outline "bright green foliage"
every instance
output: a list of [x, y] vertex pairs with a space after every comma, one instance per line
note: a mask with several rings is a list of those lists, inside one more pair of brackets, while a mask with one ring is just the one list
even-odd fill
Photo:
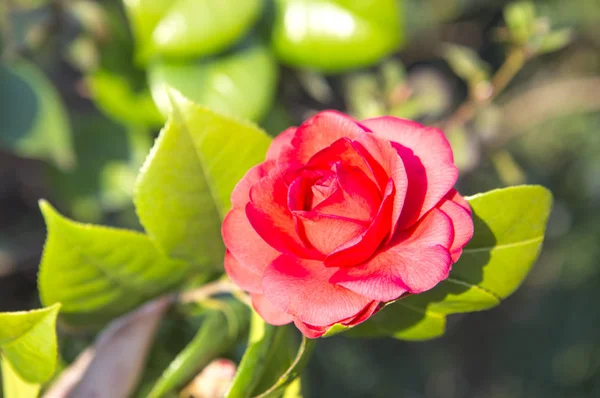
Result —
[[198, 332], [189, 344], [177, 356], [170, 364], [158, 380], [148, 395], [148, 398], [157, 398], [165, 396], [197, 375], [200, 370], [213, 360], [229, 351], [239, 338], [247, 332], [248, 318], [248, 308], [240, 302], [231, 300], [223, 303], [221, 309], [208, 311]]
[[72, 167], [76, 161], [72, 148], [70, 128], [66, 112], [61, 99], [51, 82], [47, 79], [43, 72], [34, 65], [23, 60], [19, 60], [9, 67], [0, 65], [0, 118], [2, 125], [0, 132], [0, 147], [7, 148], [19, 156], [50, 160], [63, 170]]
[[138, 43], [138, 51], [142, 59], [148, 59], [149, 56], [157, 54], [171, 58], [183, 58], [208, 55], [216, 53], [228, 47], [244, 35], [252, 26], [260, 14], [262, 7], [262, 0], [178, 0], [169, 2], [162, 0], [144, 0], [140, 1], [128, 0], [126, 4]]
[[86, 80], [96, 104], [108, 115], [115, 120], [130, 124], [154, 126], [160, 126], [164, 120], [157, 108], [148, 89], [145, 88], [139, 91], [134, 90], [127, 78], [127, 76], [105, 70], [100, 70], [89, 75]]
[[115, 317], [129, 311], [142, 303], [178, 285], [186, 276], [189, 267], [184, 263], [161, 255], [147, 236], [137, 232], [77, 223], [62, 216], [46, 202], [42, 201], [40, 206], [46, 222], [48, 233], [41, 264], [38, 284], [42, 302], [47, 305], [59, 302], [63, 304], [61, 313], [70, 324], [90, 326], [102, 324]]
[[2, 372], [2, 381], [4, 397], [7, 398], [34, 398], [38, 397], [41, 387], [40, 383], [30, 383], [23, 380], [16, 372], [10, 364], [5, 358], [0, 357], [0, 365]]
[[[312, 355], [317, 340], [303, 337], [298, 347], [297, 344], [292, 345], [294, 337], [290, 326], [280, 327], [274, 344], [270, 351], [263, 377], [256, 388], [256, 392], [261, 393], [255, 398], [277, 398], [288, 392], [288, 388], [295, 382], [308, 363]], [[290, 351], [292, 347], [294, 351]], [[293, 393], [293, 389], [289, 393]]]
[[521, 45], [525, 45], [533, 35], [535, 32], [536, 13], [535, 6], [532, 1], [522, 1], [507, 5], [504, 10], [504, 18], [511, 35], [511, 37], [515, 44]]
[[276, 63], [269, 50], [262, 45], [254, 45], [245, 49], [202, 62], [175, 63], [171, 62], [156, 62], [149, 66], [148, 78], [154, 100], [162, 113], [167, 116], [171, 110], [169, 91], [174, 91], [194, 102], [218, 112], [240, 118], [257, 121], [263, 118], [271, 105], [275, 91], [278, 71]]
[[276, 327], [265, 324], [258, 314], [254, 313], [250, 331], [249, 343], [237, 371], [235, 378], [226, 395], [227, 398], [244, 398], [255, 397], [270, 398], [281, 397], [284, 393], [288, 396], [299, 396], [299, 385], [295, 383], [311, 356], [316, 340], [310, 340], [303, 337], [299, 346], [291, 326]]
[[238, 367], [235, 377], [226, 394], [226, 398], [249, 398], [253, 396], [257, 386], [263, 376], [270, 355], [273, 355], [273, 349], [276, 345], [277, 335], [282, 333], [283, 328], [278, 328], [274, 326], [266, 324], [256, 312], [253, 312], [252, 317], [248, 345], [243, 357]]
[[546, 224], [552, 204], [552, 198], [549, 191], [539, 186], [517, 186], [493, 191], [467, 198], [473, 210], [475, 234], [464, 250], [460, 260], [454, 265], [449, 278], [428, 292], [407, 297], [391, 303], [368, 321], [351, 330], [350, 334], [356, 336], [380, 336], [385, 335], [408, 340], [422, 340], [437, 337], [445, 332], [445, 315], [483, 310], [493, 307], [516, 290], [525, 278], [538, 255], [543, 241]]
[[252, 166], [263, 160], [270, 141], [269, 137], [256, 126], [228, 118], [191, 103], [184, 101], [179, 103], [174, 115], [162, 132], [139, 175], [134, 199], [139, 218], [148, 233], [165, 252], [172, 256], [186, 259], [199, 267], [222, 266], [224, 249], [220, 233], [221, 221], [230, 207], [230, 195], [237, 183]]
[[6, 378], [13, 370], [24, 380], [15, 380], [13, 376], [8, 376], [9, 379], [5, 388], [33, 390], [33, 386], [26, 388], [24, 381], [31, 383], [43, 383], [52, 377], [56, 366], [57, 358], [56, 319], [60, 308], [60, 303], [46, 308], [24, 312], [0, 313], [0, 350], [3, 360], [9, 361], [11, 369], [7, 369], [8, 365], [3, 363], [3, 372]]
[[272, 44], [275, 51], [283, 62], [291, 65], [318, 69], [328, 72], [337, 72], [347, 69], [369, 65], [398, 49], [403, 40], [404, 34], [400, 8], [401, 2], [396, 0], [376, 0], [368, 1], [346, 0], [276, 0], [276, 16], [274, 29], [272, 33]]
[[51, 169], [49, 178], [53, 189], [52, 196], [64, 206], [65, 211], [78, 221], [91, 222], [100, 222], [103, 212], [117, 212], [131, 207], [135, 179], [141, 166], [153, 143], [153, 139], [143, 127], [127, 128], [105, 117], [98, 112], [91, 112], [84, 114], [74, 114], [72, 118], [75, 151], [78, 155], [78, 162], [75, 168], [67, 172]]

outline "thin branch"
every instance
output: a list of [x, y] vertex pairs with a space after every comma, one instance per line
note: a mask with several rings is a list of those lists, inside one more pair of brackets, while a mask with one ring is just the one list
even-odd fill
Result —
[[490, 104], [507, 86], [521, 69], [529, 57], [528, 56], [525, 49], [516, 47], [512, 49], [509, 53], [505, 61], [502, 65], [496, 72], [491, 80], [491, 93], [483, 99], [477, 98], [476, 96], [470, 95], [469, 99], [460, 106], [451, 117], [439, 123], [438, 126], [444, 130], [449, 130], [455, 127], [461, 127], [475, 117], [477, 110]]
[[178, 302], [183, 303], [191, 303], [203, 301], [214, 295], [225, 293], [229, 293], [233, 295], [241, 301], [247, 303], [245, 295], [237, 286], [227, 279], [221, 279], [216, 281], [188, 291], [180, 293], [178, 298]]

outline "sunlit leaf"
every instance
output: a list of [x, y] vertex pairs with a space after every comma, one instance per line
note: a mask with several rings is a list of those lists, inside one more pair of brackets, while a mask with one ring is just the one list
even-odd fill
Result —
[[495, 306], [515, 291], [528, 274], [540, 251], [553, 198], [549, 191], [539, 186], [518, 186], [492, 191], [467, 198], [472, 208], [476, 234], [463, 251], [461, 258], [453, 267], [449, 278], [428, 292], [400, 299], [384, 308], [368, 321], [350, 330], [348, 334], [356, 336], [393, 336], [397, 338], [411, 340], [422, 340], [437, 337], [445, 332], [445, 315], [484, 310]]
[[[47, 381], [53, 374], [56, 366], [57, 356], [56, 320], [60, 307], [60, 303], [45, 308], [24, 312], [0, 313], [0, 351], [2, 358], [10, 363], [10, 367], [27, 383], [41, 383]], [[15, 380], [11, 388], [26, 388]]]
[[171, 111], [171, 103], [169, 97], [169, 92], [174, 92], [196, 103], [221, 113], [243, 119], [258, 121], [265, 115], [270, 108], [272, 103], [277, 81], [277, 66], [273, 57], [268, 49], [262, 45], [256, 45], [225, 55], [204, 61], [181, 63], [177, 63], [161, 61], [150, 65], [148, 75], [153, 98], [162, 113], [167, 116]]
[[252, 26], [260, 14], [263, 4], [261, 0], [178, 0], [170, 2], [159, 0], [150, 0], [134, 1], [125, 1], [138, 43], [138, 51], [142, 59], [147, 59], [152, 55], [158, 54], [172, 58], [184, 58], [214, 54], [230, 46], [247, 32]]
[[61, 313], [67, 322], [74, 325], [98, 326], [115, 317], [129, 311], [142, 303], [179, 284], [185, 277], [189, 268], [186, 264], [180, 261], [167, 258], [159, 253], [147, 236], [137, 232], [78, 223], [70, 220], [61, 215], [45, 201], [41, 201], [40, 206], [46, 222], [48, 234], [41, 263], [38, 283], [42, 302], [47, 305], [60, 301], [63, 305]]
[[221, 221], [230, 207], [230, 196], [233, 189], [249, 168], [263, 160], [270, 141], [269, 137], [256, 126], [220, 115], [188, 102], [180, 102], [172, 118], [162, 131], [141, 171], [136, 185], [135, 204], [141, 222], [147, 232], [165, 252], [174, 257], [184, 258], [200, 268], [213, 267], [222, 267], [224, 248], [220, 235]]
[[272, 38], [272, 45], [279, 58], [284, 62], [291, 65], [318, 69], [330, 72], [369, 65], [376, 62], [381, 58], [396, 50], [404, 39], [404, 29], [401, 12], [401, 1], [393, 0], [378, 0], [361, 2], [353, 0], [277, 0], [275, 22]]
[[0, 365], [2, 372], [2, 383], [4, 395], [5, 398], [34, 398], [38, 397], [41, 387], [40, 383], [31, 383], [24, 381], [5, 358], [0, 357]]

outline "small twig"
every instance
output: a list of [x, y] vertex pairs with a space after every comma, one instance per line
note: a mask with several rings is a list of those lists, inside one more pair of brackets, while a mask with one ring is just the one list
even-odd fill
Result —
[[189, 303], [200, 302], [204, 301], [210, 297], [219, 294], [226, 293], [230, 293], [243, 302], [248, 303], [248, 300], [245, 294], [237, 286], [227, 279], [221, 279], [216, 281], [188, 291], [180, 293], [177, 301], [184, 304]]
[[438, 124], [443, 130], [449, 130], [455, 127], [461, 127], [472, 119], [476, 114], [478, 109], [488, 105], [503, 91], [521, 69], [528, 58], [525, 48], [518, 47], [511, 50], [502, 66], [497, 70], [491, 80], [491, 93], [483, 99], [470, 95], [469, 99], [460, 106], [452, 116]]

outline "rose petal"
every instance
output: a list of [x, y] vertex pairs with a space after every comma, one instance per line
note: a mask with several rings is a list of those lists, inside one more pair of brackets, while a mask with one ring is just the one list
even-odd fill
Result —
[[359, 168], [348, 165], [337, 164], [335, 168], [337, 176], [338, 183], [342, 190], [339, 195], [332, 195], [322, 202], [313, 208], [313, 211], [321, 213], [334, 215], [366, 222], [370, 223], [376, 216], [381, 203], [381, 197], [377, 187], [373, 181]]
[[446, 199], [450, 200], [456, 203], [465, 209], [468, 213], [470, 216], [472, 213], [472, 211], [468, 201], [458, 193], [458, 191], [454, 189], [453, 189], [446, 195]]
[[453, 263], [457, 261], [461, 255], [463, 247], [469, 242], [473, 235], [474, 229], [472, 218], [468, 211], [463, 207], [454, 201], [445, 199], [438, 208], [446, 214], [452, 221], [454, 232], [454, 238], [450, 250], [452, 257], [452, 261]]
[[393, 117], [379, 117], [361, 122], [378, 136], [390, 141], [402, 159], [408, 176], [409, 186], [399, 224], [403, 228], [409, 227], [439, 202], [453, 187], [458, 177], [458, 170], [454, 164], [452, 150], [443, 132], [438, 129], [423, 126], [415, 122]]
[[291, 142], [297, 129], [296, 127], [289, 127], [278, 135], [273, 139], [269, 148], [266, 155], [266, 160], [278, 160], [283, 152], [291, 149]]
[[222, 236], [226, 247], [245, 268], [256, 274], [261, 275], [269, 264], [281, 254], [260, 237], [251, 225], [243, 209], [232, 209], [226, 216], [222, 225]]
[[352, 139], [365, 130], [352, 118], [342, 113], [335, 111], [329, 110], [320, 112], [307, 120], [298, 128], [291, 142], [292, 148], [281, 153], [281, 161], [285, 162], [306, 164], [313, 155], [327, 147], [339, 139], [346, 137]]
[[361, 234], [350, 240], [335, 250], [326, 257], [325, 261], [326, 267], [350, 267], [354, 265], [362, 263], [372, 256], [385, 238], [390, 232], [391, 226], [394, 192], [393, 182], [390, 179], [379, 210], [373, 221], [367, 229]]
[[[391, 221], [390, 238], [397, 227], [398, 222], [403, 209], [409, 184], [407, 177], [407, 172], [402, 161], [395, 150], [389, 142], [379, 139], [374, 135], [363, 135], [355, 142], [355, 146], [361, 151], [371, 164], [376, 164], [382, 169], [388, 180], [391, 179], [394, 184], [395, 190], [390, 218]], [[378, 166], [372, 166], [374, 170]]]
[[263, 294], [251, 294], [252, 303], [253, 307], [260, 316], [268, 323], [272, 325], [279, 326], [287, 324], [293, 321], [293, 317], [286, 313], [281, 311], [275, 307], [267, 300]]
[[313, 339], [318, 338], [325, 334], [330, 327], [331, 326], [316, 326], [308, 324], [297, 319], [293, 321], [295, 325], [305, 337]]
[[450, 270], [451, 258], [448, 248], [453, 240], [453, 230], [450, 218], [441, 211], [434, 209], [420, 222], [411, 229], [394, 238], [390, 246], [375, 255], [371, 260], [360, 266], [341, 269], [331, 278], [331, 282], [338, 284], [368, 298], [385, 302], [396, 299], [405, 293], [420, 293], [430, 289], [446, 278]]
[[287, 205], [287, 187], [284, 181], [285, 168], [278, 166], [270, 172], [268, 177], [262, 179], [251, 188], [250, 195], [251, 200], [246, 206], [246, 214], [250, 223], [256, 232], [272, 247], [283, 253], [292, 253], [303, 257], [317, 254], [306, 247], [298, 233], [294, 218]]
[[343, 287], [334, 285], [329, 282], [329, 278], [335, 273], [335, 269], [325, 267], [321, 261], [307, 260], [287, 255], [283, 255], [278, 258], [266, 269], [262, 284], [265, 297], [276, 307], [285, 312], [291, 314], [303, 322], [317, 326], [329, 325], [357, 314], [371, 301]]
[[323, 214], [315, 212], [295, 211], [294, 213], [302, 224], [303, 230], [308, 241], [323, 255], [327, 255], [339, 246], [363, 232], [367, 229], [366, 225], [355, 220], [339, 216]]
[[[376, 172], [382, 168], [376, 164], [377, 169], [373, 170], [371, 165], [367, 159], [358, 150], [350, 139], [346, 138], [341, 138], [317, 153], [310, 159], [306, 166], [308, 169], [315, 170], [331, 169], [335, 163], [340, 163], [343, 165], [352, 166], [360, 169], [374, 182], [378, 182]], [[380, 191], [384, 190], [388, 177], [382, 169], [381, 172], [385, 183], [380, 187]], [[364, 132], [360, 136], [369, 134]]]
[[[356, 315], [345, 320], [335, 323], [340, 323], [347, 326], [354, 326], [363, 322], [372, 316], [378, 309], [380, 303], [377, 301], [372, 301], [360, 312]], [[295, 320], [294, 322], [296, 326], [306, 338], [318, 338], [325, 334], [333, 325], [323, 326], [317, 326], [308, 324], [299, 320]]]
[[230, 251], [226, 251], [224, 262], [225, 271], [231, 280], [243, 290], [254, 293], [262, 293], [262, 274], [257, 273], [252, 268], [243, 266], [234, 256]]
[[232, 207], [244, 209], [250, 198], [250, 191], [253, 185], [259, 182], [264, 177], [268, 176], [270, 170], [272, 170], [275, 165], [275, 161], [266, 161], [251, 168], [237, 184], [234, 189], [231, 196]]

